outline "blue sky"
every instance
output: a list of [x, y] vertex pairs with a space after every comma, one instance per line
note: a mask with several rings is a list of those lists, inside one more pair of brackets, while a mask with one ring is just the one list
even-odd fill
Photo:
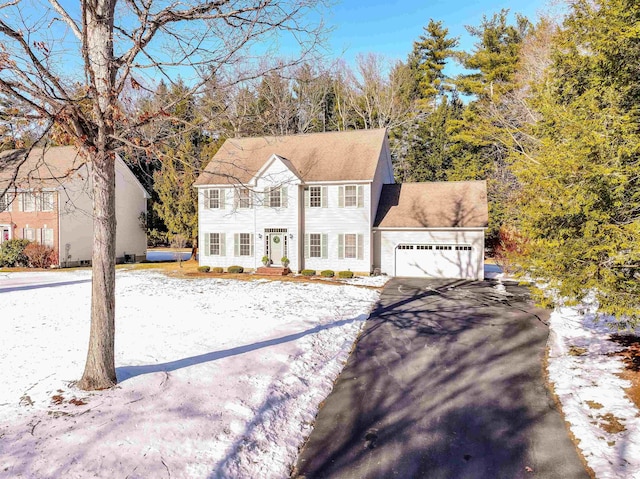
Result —
[[342, 57], [351, 65], [358, 53], [379, 53], [393, 59], [405, 60], [412, 47], [413, 42], [421, 35], [430, 18], [442, 21], [452, 37], [460, 37], [461, 49], [470, 49], [474, 42], [465, 30], [464, 25], [478, 26], [482, 20], [483, 14], [488, 17], [504, 8], [509, 9], [512, 14], [518, 12], [533, 20], [538, 16], [538, 12], [545, 6], [546, 0], [511, 1], [497, 0], [338, 0], [325, 15], [326, 24], [334, 30], [329, 33], [329, 45], [331, 49], [330, 57]]

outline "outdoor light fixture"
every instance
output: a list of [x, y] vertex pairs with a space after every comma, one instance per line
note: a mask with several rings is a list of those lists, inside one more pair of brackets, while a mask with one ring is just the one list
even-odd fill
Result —
[[290, 239], [293, 239], [293, 234], [291, 234], [289, 235]]
[[259, 233], [258, 236], [259, 239], [262, 239], [262, 234]]

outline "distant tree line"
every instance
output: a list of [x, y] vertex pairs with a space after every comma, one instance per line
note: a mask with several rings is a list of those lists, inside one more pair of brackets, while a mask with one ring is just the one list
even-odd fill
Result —
[[[139, 131], [131, 141], [163, 145], [148, 156], [143, 149], [133, 149], [126, 159], [153, 196], [146, 223], [150, 230], [197, 239], [197, 207], [192, 183], [226, 138], [388, 127], [397, 182], [487, 179], [490, 207], [489, 246], [516, 268], [542, 281], [558, 296], [572, 302], [595, 290], [602, 311], [614, 313], [622, 320], [637, 322], [640, 312], [640, 153], [640, 5], [634, 0], [567, 0], [567, 13], [562, 19], [544, 18], [533, 21], [504, 10], [484, 18], [479, 25], [466, 28], [476, 41], [471, 51], [463, 51], [442, 22], [430, 20], [404, 61], [391, 62], [373, 53], [358, 57], [353, 67], [342, 61], [262, 65], [255, 76], [243, 72], [241, 83], [213, 76], [203, 93], [192, 95], [182, 80], [139, 90], [131, 110], [166, 115], [166, 121], [156, 121]], [[27, 125], [11, 123], [13, 105], [3, 98], [0, 104], [0, 141], [3, 149], [31, 142]], [[448, 77], [446, 66], [458, 61], [466, 73]]]

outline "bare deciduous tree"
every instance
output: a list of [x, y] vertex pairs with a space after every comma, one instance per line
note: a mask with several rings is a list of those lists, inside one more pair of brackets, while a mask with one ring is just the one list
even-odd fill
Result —
[[136, 129], [166, 116], [167, 105], [154, 111], [135, 114], [127, 110], [127, 92], [138, 90], [160, 78], [170, 82], [179, 75], [184, 76], [192, 94], [227, 66], [244, 60], [257, 41], [269, 42], [280, 32], [290, 32], [305, 50], [313, 49], [323, 25], [307, 24], [305, 14], [319, 5], [322, 0], [189, 0], [178, 2], [167, 0], [83, 0], [76, 6], [64, 6], [57, 0], [49, 0], [48, 8], [33, 0], [9, 0], [0, 4], [0, 97], [16, 102], [20, 112], [19, 119], [37, 123], [44, 131], [54, 126], [76, 144], [90, 168], [93, 193], [94, 236], [91, 329], [87, 361], [79, 387], [86, 389], [103, 389], [113, 386], [117, 381], [114, 361], [115, 269], [115, 155], [124, 146], [151, 148], [135, 135]]

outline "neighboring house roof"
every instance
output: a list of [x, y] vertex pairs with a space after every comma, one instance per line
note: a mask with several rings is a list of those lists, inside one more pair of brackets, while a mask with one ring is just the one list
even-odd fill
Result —
[[486, 181], [461, 181], [459, 182], [435, 182], [392, 184], [383, 186], [374, 227], [387, 228], [428, 228], [451, 227], [487, 227], [488, 221]]
[[[30, 151], [29, 155], [25, 158], [26, 150], [12, 150], [0, 153], [0, 191], [10, 185], [26, 189], [35, 187], [44, 188], [56, 188], [70, 176], [79, 176], [86, 177], [86, 169], [83, 168], [86, 162], [78, 153], [77, 149], [71, 146], [61, 146], [63, 147], [35, 148]], [[13, 184], [14, 176], [16, 182]]]
[[[88, 175], [87, 162], [79, 153], [78, 149], [72, 146], [58, 146], [45, 148], [33, 148], [25, 159], [27, 151], [23, 149], [7, 151], [0, 153], [0, 192], [9, 187], [14, 187], [18, 189], [43, 188], [57, 188], [70, 179], [87, 179]], [[145, 197], [151, 197], [120, 157], [116, 155], [116, 172], [120, 162], [133, 182], [135, 182], [144, 193]]]
[[386, 137], [386, 129], [337, 132], [315, 133], [276, 137], [263, 137], [227, 139], [195, 182], [195, 186], [226, 184], [247, 184], [274, 154], [289, 161], [297, 173], [305, 182], [324, 181], [373, 181], [377, 165]]

